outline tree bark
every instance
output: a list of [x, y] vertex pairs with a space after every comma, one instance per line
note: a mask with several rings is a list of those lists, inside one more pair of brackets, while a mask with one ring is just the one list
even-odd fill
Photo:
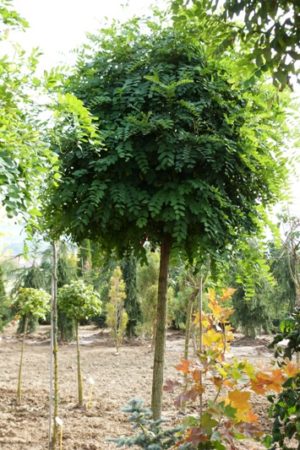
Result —
[[78, 388], [78, 406], [81, 407], [83, 406], [83, 388], [81, 370], [80, 353], [79, 334], [79, 323], [80, 322], [76, 321], [76, 332], [77, 352], [77, 368]]
[[51, 354], [50, 395], [50, 404], [49, 408], [50, 412], [50, 421], [52, 414], [52, 402], [54, 402], [53, 409], [52, 426], [50, 425], [50, 433], [49, 440], [50, 444], [49, 446], [51, 450], [55, 450], [57, 445], [58, 426], [55, 418], [58, 417], [58, 352], [57, 319], [57, 242], [52, 242], [52, 284], [51, 291], [52, 289], [51, 308], [51, 348], [52, 356]]
[[25, 340], [27, 332], [28, 324], [28, 317], [26, 314], [24, 321], [24, 326], [22, 342], [21, 348], [21, 352], [19, 370], [18, 377], [17, 396], [17, 404], [20, 405], [21, 403], [21, 392], [22, 378], [23, 358], [24, 352]]
[[168, 274], [169, 262], [171, 247], [171, 240], [169, 236], [165, 236], [161, 243], [160, 266], [159, 272], [158, 293], [157, 307], [156, 324], [155, 347], [154, 356], [153, 379], [152, 386], [152, 397], [151, 406], [154, 420], [158, 420], [161, 416], [163, 381], [164, 361], [165, 345], [167, 305], [167, 294]]

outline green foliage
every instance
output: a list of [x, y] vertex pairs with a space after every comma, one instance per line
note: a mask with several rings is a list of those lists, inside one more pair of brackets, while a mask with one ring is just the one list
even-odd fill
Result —
[[261, 207], [277, 199], [280, 186], [285, 177], [284, 159], [280, 153], [282, 112], [275, 93], [270, 86], [262, 86], [254, 80], [245, 87], [240, 79], [240, 88], [234, 88], [231, 82], [230, 67], [210, 59], [208, 50], [195, 37], [199, 23], [188, 24], [184, 29], [178, 27], [160, 28], [155, 24], [135, 19], [120, 27], [115, 24], [92, 39], [80, 56], [75, 73], [66, 83], [66, 90], [75, 93], [93, 115], [102, 132], [104, 148], [87, 141], [80, 144], [71, 137], [60, 147], [61, 176], [48, 211], [48, 216], [56, 232], [66, 232], [79, 241], [86, 237], [99, 240], [104, 248], [116, 248], [120, 253], [131, 247], [139, 254], [144, 251], [142, 244], [148, 236], [153, 245], [160, 244], [164, 235], [171, 235], [173, 246], [185, 249], [190, 257], [199, 246], [205, 251], [215, 252], [236, 238], [241, 230], [255, 231], [260, 215], [257, 204]]
[[[75, 255], [71, 253], [65, 242], [61, 242], [59, 247], [57, 267], [57, 283], [58, 289], [68, 284], [77, 279], [77, 263]], [[58, 336], [60, 340], [64, 342], [71, 341], [75, 339], [75, 326], [74, 319], [67, 316], [65, 312], [58, 308], [57, 326], [58, 330]]]
[[26, 22], [11, 7], [11, 1], [0, 0], [0, 19], [1, 29], [0, 44], [6, 48], [7, 54], [3, 54], [0, 60], [0, 121], [1, 125], [0, 132], [0, 199], [9, 216], [22, 212], [28, 216], [28, 213], [34, 216], [39, 214], [36, 205], [36, 199], [41, 185], [48, 174], [49, 167], [54, 163], [56, 159], [45, 143], [41, 130], [46, 129], [40, 117], [40, 112], [35, 100], [40, 92], [41, 81], [37, 77], [35, 72], [39, 54], [35, 49], [30, 55], [26, 55], [24, 51], [16, 45], [12, 45], [8, 38], [10, 28], [24, 29]]
[[205, 16], [206, 21], [209, 21], [211, 26], [218, 27], [217, 44], [222, 48], [231, 47], [235, 41], [240, 47], [246, 44], [249, 50], [248, 57], [244, 62], [251, 67], [251, 61], [256, 65], [256, 75], [269, 70], [272, 74], [275, 86], [283, 87], [291, 83], [292, 75], [298, 76], [297, 64], [300, 58], [299, 45], [300, 28], [299, 23], [299, 2], [295, 0], [281, 0], [261, 2], [257, 0], [225, 0], [225, 2], [218, 0], [172, 0], [172, 10], [183, 22], [185, 15], [191, 18], [195, 15], [200, 17]]
[[226, 0], [224, 6], [224, 16], [231, 19], [243, 13], [243, 26], [239, 32], [242, 38], [249, 41], [251, 38], [253, 45], [253, 57], [260, 70], [264, 71], [270, 69], [273, 71], [273, 79], [278, 86], [284, 86], [290, 83], [292, 74], [298, 74], [297, 63], [300, 58], [299, 46], [300, 30], [299, 18], [300, 10], [299, 2], [296, 0], [279, 0], [261, 3], [259, 0]]
[[[152, 412], [143, 406], [143, 401], [134, 399], [129, 402], [127, 406], [123, 408], [123, 411], [127, 413], [134, 430], [139, 430], [139, 433], [133, 436], [127, 437], [121, 437], [117, 439], [111, 439], [111, 441], [115, 442], [118, 447], [130, 447], [134, 446], [149, 450], [157, 450], [170, 449], [176, 442], [176, 435], [179, 431], [179, 428], [167, 429], [163, 429], [162, 425], [163, 421], [159, 420], [154, 421], [152, 418]], [[183, 446], [178, 448], [183, 449]]]
[[58, 308], [65, 313], [67, 317], [71, 318], [78, 322], [81, 320], [85, 320], [92, 317], [99, 315], [101, 311], [101, 303], [99, 294], [95, 292], [92, 286], [86, 284], [81, 280], [71, 282], [69, 285], [64, 286], [58, 290]]
[[140, 305], [138, 301], [137, 292], [137, 261], [134, 255], [130, 254], [124, 256], [121, 262], [121, 267], [125, 284], [126, 297], [125, 302], [125, 308], [128, 316], [128, 320], [127, 324], [126, 333], [128, 337], [136, 336], [136, 329], [141, 320], [141, 314]]
[[[272, 450], [279, 448], [285, 450], [300, 448], [300, 372], [299, 368], [291, 372], [289, 377], [283, 385], [283, 391], [277, 396], [274, 395], [267, 397], [271, 403], [269, 414], [273, 419], [272, 435], [265, 438], [265, 445]], [[296, 309], [294, 313], [288, 318], [280, 322], [280, 331], [275, 337], [270, 347], [275, 349], [275, 355], [278, 359], [280, 365], [284, 366], [288, 364], [286, 358], [292, 359], [293, 355], [300, 353], [300, 310]], [[282, 347], [279, 343], [284, 339], [288, 340], [287, 345]], [[298, 441], [298, 447], [294, 446]]]
[[45, 319], [46, 314], [50, 308], [50, 300], [51, 296], [46, 292], [42, 289], [28, 288], [20, 288], [13, 306], [15, 310], [20, 317], [25, 317], [30, 315], [38, 319]]
[[[295, 311], [286, 318], [280, 322], [279, 326], [279, 330], [271, 343], [270, 348], [274, 348], [275, 352], [275, 357], [280, 358], [285, 358], [292, 359], [293, 355], [300, 352], [300, 308], [296, 308]], [[278, 345], [282, 340], [287, 340], [287, 345], [283, 346]]]
[[5, 325], [11, 318], [11, 312], [9, 307], [9, 303], [7, 298], [5, 288], [3, 276], [3, 271], [1, 265], [0, 267], [0, 331], [3, 331], [2, 330]]
[[127, 313], [124, 308], [124, 301], [126, 297], [125, 284], [122, 276], [122, 272], [119, 266], [117, 266], [114, 271], [110, 281], [110, 285], [109, 296], [110, 302], [106, 305], [107, 313], [106, 321], [107, 325], [111, 328], [112, 332], [114, 338], [117, 351], [117, 353], [120, 345], [121, 345], [128, 321], [128, 317]]
[[[158, 281], [159, 275], [159, 261], [160, 257], [159, 252], [152, 252], [148, 251], [146, 256], [147, 258], [147, 263], [139, 266], [138, 268], [137, 277], [138, 299], [141, 307], [142, 320], [140, 325], [138, 328], [139, 333], [145, 336], [154, 338], [155, 334], [155, 325], [157, 302]], [[174, 294], [172, 287], [170, 286], [167, 293], [167, 301], [170, 306], [175, 295]], [[168, 313], [167, 321], [169, 325], [173, 317], [173, 309], [171, 305], [171, 309]]]

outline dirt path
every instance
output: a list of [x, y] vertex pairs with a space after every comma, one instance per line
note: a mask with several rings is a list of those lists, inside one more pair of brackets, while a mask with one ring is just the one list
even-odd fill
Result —
[[[91, 327], [82, 327], [80, 331], [81, 341], [82, 369], [85, 379], [84, 400], [88, 400], [92, 386], [86, 381], [91, 377], [94, 381], [92, 403], [92, 407], [87, 410], [79, 410], [76, 406], [77, 393], [76, 376], [76, 350], [73, 344], [61, 346], [59, 352], [60, 403], [59, 416], [64, 422], [64, 450], [111, 450], [116, 448], [114, 444], [107, 441], [108, 438], [128, 434], [130, 428], [123, 413], [119, 410], [132, 398], [142, 398], [149, 405], [151, 386], [153, 356], [147, 343], [137, 343], [123, 346], [118, 357], [114, 353], [114, 348], [109, 338]], [[48, 446], [48, 403], [49, 381], [49, 350], [48, 327], [40, 327], [39, 332], [27, 340], [24, 360], [23, 401], [21, 406], [16, 406], [15, 399], [20, 343], [16, 338], [11, 327], [2, 336], [0, 344], [0, 450], [46, 450]], [[240, 339], [231, 350], [231, 356], [245, 357], [264, 367], [270, 359], [270, 354], [266, 348], [264, 340], [250, 341]], [[167, 340], [166, 355], [166, 377], [173, 378], [177, 376], [174, 366], [178, 363], [182, 353], [183, 337], [175, 333], [170, 333]], [[164, 416], [175, 422], [177, 415], [170, 393], [164, 396]], [[266, 403], [257, 402], [256, 409], [261, 417], [263, 425], [267, 424], [266, 419]], [[257, 448], [252, 446], [244, 448], [252, 449]]]

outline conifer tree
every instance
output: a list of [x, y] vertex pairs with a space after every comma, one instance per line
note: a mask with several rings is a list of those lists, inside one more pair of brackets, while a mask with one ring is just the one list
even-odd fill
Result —
[[109, 296], [110, 300], [106, 307], [107, 311], [107, 316], [106, 321], [107, 325], [111, 328], [115, 343], [116, 347], [116, 353], [118, 354], [120, 345], [121, 345], [126, 329], [128, 318], [124, 303], [126, 298], [125, 283], [122, 276], [122, 272], [119, 266], [117, 266], [114, 271], [110, 281], [110, 285]]
[[126, 254], [123, 258], [121, 262], [121, 267], [125, 285], [126, 296], [125, 301], [125, 308], [128, 316], [128, 320], [126, 329], [126, 333], [128, 337], [136, 336], [136, 328], [141, 319], [141, 314], [140, 305], [138, 301], [137, 290], [137, 262], [135, 256], [132, 254]]

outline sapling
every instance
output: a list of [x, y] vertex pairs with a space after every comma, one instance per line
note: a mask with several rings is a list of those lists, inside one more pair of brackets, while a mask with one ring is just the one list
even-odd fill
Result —
[[85, 320], [100, 314], [101, 310], [101, 303], [99, 294], [95, 292], [92, 286], [86, 284], [81, 280], [66, 285], [58, 290], [58, 308], [65, 313], [67, 317], [74, 320], [76, 325], [77, 358], [78, 397], [78, 406], [83, 407], [83, 387], [81, 371], [80, 356], [79, 333], [79, 324], [81, 320]]
[[128, 320], [128, 316], [125, 310], [124, 303], [126, 296], [125, 287], [125, 283], [122, 277], [122, 273], [120, 267], [116, 267], [110, 280], [110, 286], [109, 295], [110, 301], [107, 306], [107, 316], [106, 321], [107, 325], [111, 328], [115, 343], [116, 349], [116, 354], [118, 354], [119, 348], [122, 342], [125, 333]]
[[16, 310], [19, 317], [24, 320], [24, 327], [22, 343], [18, 377], [17, 394], [17, 404], [21, 404], [21, 396], [22, 374], [23, 363], [24, 347], [28, 326], [28, 320], [29, 316], [33, 317], [37, 319], [45, 319], [46, 314], [49, 310], [50, 306], [50, 295], [41, 289], [27, 288], [20, 288], [14, 306]]

